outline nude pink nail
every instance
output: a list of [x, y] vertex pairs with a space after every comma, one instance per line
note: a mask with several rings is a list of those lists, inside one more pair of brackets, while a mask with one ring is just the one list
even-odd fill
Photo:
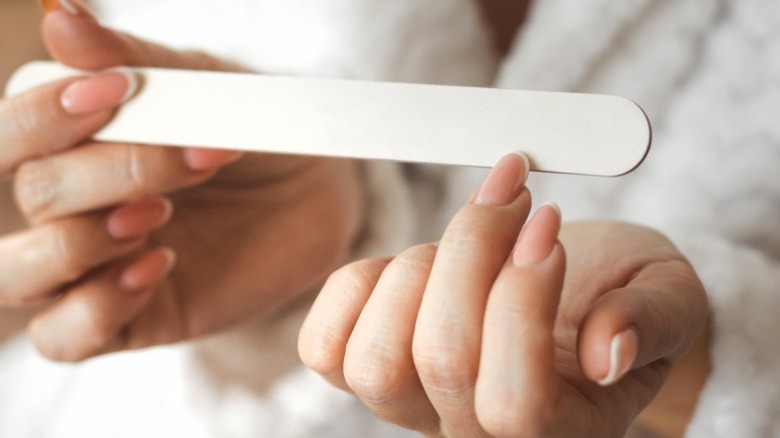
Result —
[[478, 194], [475, 201], [475, 204], [501, 206], [506, 205], [512, 202], [522, 191], [530, 169], [528, 158], [521, 152], [516, 152], [503, 156], [489, 173]]
[[118, 208], [109, 214], [106, 225], [110, 235], [116, 239], [129, 239], [142, 237], [152, 231], [166, 224], [170, 218], [172, 213], [172, 203], [166, 199], [160, 198], [150, 198], [125, 205]]
[[171, 270], [175, 264], [175, 253], [171, 250], [167, 248], [162, 248], [146, 254], [126, 268], [119, 278], [119, 286], [124, 290], [130, 292], [134, 292], [142, 290], [152, 286], [162, 280]]
[[124, 69], [115, 69], [98, 74], [94, 76], [79, 80], [69, 85], [63, 92], [61, 96], [61, 106], [69, 113], [75, 115], [81, 115], [113, 108], [125, 102], [134, 95], [138, 87], [138, 81], [134, 74]]
[[548, 203], [541, 206], [534, 215], [521, 232], [512, 257], [513, 264], [517, 266], [529, 266], [543, 261], [550, 255], [556, 243], [561, 224], [561, 215], [559, 207], [553, 203]]

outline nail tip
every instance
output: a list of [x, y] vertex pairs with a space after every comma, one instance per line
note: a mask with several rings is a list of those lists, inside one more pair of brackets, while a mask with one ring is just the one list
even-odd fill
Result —
[[539, 207], [541, 208], [546, 206], [551, 208], [555, 210], [559, 217], [561, 216], [561, 211], [560, 207], [556, 202], [552, 201], [549, 201], [544, 203]]
[[520, 156], [524, 163], [524, 167], [525, 171], [524, 181], [527, 181], [529, 175], [531, 170], [530, 161], [527, 155], [523, 152], [519, 150], [514, 152], [516, 154]]
[[621, 334], [617, 334], [612, 339], [610, 345], [610, 365], [609, 370], [606, 376], [597, 382], [600, 386], [608, 386], [614, 383], [618, 378], [619, 371], [622, 367], [620, 362], [622, 357], [622, 343]]
[[79, 11], [78, 9], [71, 0], [59, 0], [60, 5], [69, 13], [72, 15], [77, 16], [79, 15]]
[[[636, 330], [629, 328], [615, 335], [612, 340], [610, 346], [610, 367], [607, 375], [596, 382], [601, 386], [609, 386], [619, 381], [630, 369], [636, 358], [636, 346], [629, 340], [628, 346], [623, 344], [624, 337], [629, 336], [634, 338], [638, 343], [638, 337]], [[629, 358], [624, 360], [627, 347], [628, 349]]]
[[139, 87], [139, 80], [136, 72], [129, 68], [125, 67], [116, 67], [109, 70], [118, 73], [124, 76], [127, 81], [127, 89], [125, 93], [119, 102], [124, 103], [131, 99], [136, 93]]

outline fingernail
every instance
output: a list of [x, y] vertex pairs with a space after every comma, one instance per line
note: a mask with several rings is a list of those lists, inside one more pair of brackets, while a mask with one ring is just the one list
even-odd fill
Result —
[[520, 267], [532, 265], [540, 262], [546, 259], [551, 253], [556, 243], [561, 224], [561, 217], [560, 208], [554, 203], [546, 203], [539, 207], [537, 211], [521, 232], [514, 250], [513, 257], [513, 263]]
[[94, 76], [79, 80], [69, 85], [63, 92], [61, 96], [61, 104], [68, 113], [75, 115], [80, 115], [113, 108], [129, 100], [136, 93], [138, 86], [138, 81], [135, 75], [126, 69], [119, 68], [101, 73]]
[[630, 328], [619, 333], [613, 337], [610, 346], [610, 367], [606, 376], [597, 382], [600, 386], [608, 386], [613, 384], [620, 380], [631, 368], [636, 358], [638, 350], [638, 336], [635, 329]]
[[185, 164], [192, 170], [202, 171], [215, 169], [233, 162], [239, 159], [243, 154], [237, 151], [214, 149], [192, 148], [188, 148], [183, 151]]
[[129, 292], [139, 291], [149, 287], [161, 281], [171, 270], [175, 263], [175, 253], [171, 250], [166, 248], [162, 248], [149, 253], [132, 263], [121, 275], [119, 279], [119, 284], [122, 289]]
[[475, 204], [500, 206], [510, 204], [522, 191], [530, 169], [528, 158], [521, 152], [515, 152], [506, 155], [500, 159], [496, 165], [491, 170], [483, 184], [475, 200]]
[[135, 202], [118, 208], [108, 215], [107, 226], [110, 235], [117, 240], [141, 237], [156, 229], [161, 227], [167, 223], [171, 216], [173, 208], [169, 200], [162, 198], [153, 198]]

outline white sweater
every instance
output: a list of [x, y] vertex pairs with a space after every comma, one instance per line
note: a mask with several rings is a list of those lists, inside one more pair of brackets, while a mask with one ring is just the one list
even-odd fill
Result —
[[[654, 146], [640, 170], [620, 180], [533, 174], [530, 183], [537, 201], [556, 200], [567, 218], [620, 218], [651, 225], [669, 234], [692, 261], [707, 288], [714, 314], [713, 370], [688, 433], [692, 437], [780, 437], [780, 317], [780, 292], [780, 121], [780, 2], [765, 0], [538, 0], [508, 59], [500, 62], [491, 50], [488, 34], [470, 0], [191, 0], [185, 3], [172, 0], [101, 0], [99, 9], [105, 22], [178, 47], [201, 48], [264, 71], [367, 79], [491, 86], [497, 73], [499, 87], [620, 94], [641, 103], [654, 123]], [[294, 318], [274, 339], [257, 340], [245, 330], [208, 341], [102, 358], [77, 366], [55, 365], [39, 359], [21, 336], [0, 346], [0, 436], [29, 437], [123, 436], [316, 437], [407, 436], [404, 432], [375, 421], [350, 397], [333, 390], [309, 372], [297, 368], [259, 389], [249, 382], [269, 379], [231, 368], [231, 362], [253, 363], [274, 362], [282, 345], [294, 344]], [[484, 171], [371, 164], [369, 234], [358, 256], [394, 253], [417, 241], [432, 239], [484, 177]], [[240, 355], [209, 354], [224, 349]]]

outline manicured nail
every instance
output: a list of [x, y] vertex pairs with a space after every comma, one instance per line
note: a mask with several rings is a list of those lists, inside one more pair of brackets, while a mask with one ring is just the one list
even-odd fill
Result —
[[161, 281], [171, 270], [175, 263], [175, 253], [171, 250], [166, 248], [162, 248], [146, 254], [126, 268], [119, 278], [119, 284], [122, 289], [129, 292], [139, 291], [149, 287]]
[[188, 148], [183, 151], [185, 164], [192, 170], [197, 171], [202, 171], [215, 169], [233, 162], [244, 156], [242, 152], [236, 151], [216, 149], [192, 148]]
[[489, 173], [480, 190], [475, 200], [476, 204], [501, 206], [511, 203], [522, 191], [530, 169], [528, 158], [521, 152], [517, 152], [508, 154], [501, 158]]
[[529, 266], [540, 262], [546, 259], [551, 253], [556, 243], [561, 224], [561, 215], [559, 207], [553, 203], [546, 203], [539, 207], [537, 211], [521, 232], [514, 250], [513, 257], [513, 263], [517, 266]]
[[151, 198], [131, 203], [118, 208], [108, 215], [107, 226], [110, 235], [116, 239], [123, 239], [138, 238], [143, 236], [156, 229], [161, 227], [167, 223], [171, 216], [173, 208], [169, 200], [162, 198]]
[[636, 358], [638, 351], [638, 336], [635, 329], [630, 328], [619, 333], [613, 337], [610, 347], [610, 367], [607, 375], [596, 383], [602, 386], [608, 386], [613, 384], [620, 380], [631, 368]]
[[119, 68], [101, 73], [94, 76], [79, 80], [69, 85], [61, 95], [61, 104], [68, 113], [75, 115], [80, 115], [113, 108], [125, 102], [134, 95], [138, 87], [138, 81], [135, 75], [126, 69]]

